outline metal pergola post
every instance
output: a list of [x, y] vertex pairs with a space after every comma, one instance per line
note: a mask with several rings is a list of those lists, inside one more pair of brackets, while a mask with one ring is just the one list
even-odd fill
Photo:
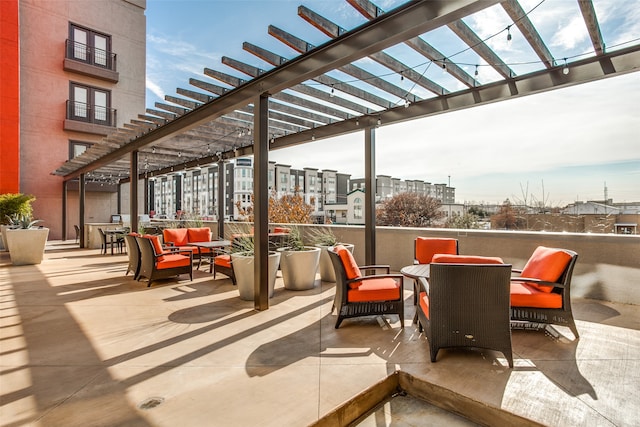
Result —
[[268, 147], [269, 143], [268, 136], [268, 95], [262, 94], [254, 101], [254, 192], [255, 196], [254, 205], [254, 243], [255, 247], [254, 282], [254, 306], [256, 310], [265, 310], [269, 308], [268, 269], [268, 254], [269, 250], [268, 231]]
[[364, 214], [365, 220], [365, 262], [368, 266], [376, 264], [376, 244], [375, 227], [376, 223], [375, 208], [376, 181], [375, 166], [375, 127], [372, 126], [365, 129], [365, 145], [364, 149], [365, 155], [365, 210]]
[[218, 205], [218, 238], [223, 239], [225, 235], [224, 225], [225, 207], [226, 206], [225, 199], [225, 162], [220, 156], [217, 163], [218, 167], [218, 193], [217, 197]]
[[131, 231], [138, 231], [138, 161], [139, 154], [138, 150], [131, 151], [130, 162], [130, 213]]
[[85, 185], [85, 174], [83, 173], [79, 175], [79, 216], [80, 238], [80, 248], [85, 248], [84, 230], [85, 230], [85, 194], [86, 190]]

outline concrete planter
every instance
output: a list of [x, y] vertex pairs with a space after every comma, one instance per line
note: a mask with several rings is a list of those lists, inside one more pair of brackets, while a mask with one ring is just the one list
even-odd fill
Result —
[[49, 230], [48, 228], [34, 228], [30, 229], [5, 229], [7, 242], [9, 249], [10, 257], [14, 265], [24, 265], [39, 264], [43, 261], [45, 246], [47, 241]]
[[8, 247], [6, 239], [6, 229], [9, 228], [5, 225], [0, 225], [0, 229], [1, 237], [2, 237], [0, 241], [0, 250], [7, 250], [8, 252]]
[[[327, 252], [327, 249], [334, 246], [315, 245], [321, 249], [321, 252], [319, 264], [319, 268], [321, 279], [322, 281], [331, 282], [336, 282], [335, 273], [331, 260]], [[339, 243], [352, 253], [354, 249], [354, 244]]]
[[[248, 256], [241, 253], [232, 253], [231, 258], [232, 266], [241, 300], [254, 301], [254, 255]], [[277, 271], [280, 262], [281, 254], [277, 252], [269, 251], [269, 263], [268, 269], [269, 275], [269, 299], [273, 296], [275, 285]]]
[[287, 248], [281, 248], [277, 250], [282, 253], [281, 264], [282, 275], [285, 288], [291, 290], [304, 290], [311, 289], [315, 286], [316, 274], [318, 269], [321, 251], [320, 247], [305, 246], [305, 250], [301, 251], [292, 251]]

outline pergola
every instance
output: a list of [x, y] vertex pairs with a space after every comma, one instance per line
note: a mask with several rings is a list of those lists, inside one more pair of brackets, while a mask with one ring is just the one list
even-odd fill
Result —
[[[256, 309], [268, 309], [267, 284], [268, 224], [268, 151], [356, 132], [364, 133], [366, 188], [375, 188], [375, 136], [377, 127], [538, 93], [636, 71], [640, 65], [640, 45], [637, 40], [610, 52], [606, 47], [592, 0], [576, 0], [593, 46], [592, 51], [569, 63], [566, 58], [554, 58], [525, 10], [517, 0], [431, 0], [410, 1], [386, 13], [369, 0], [345, 0], [369, 21], [350, 31], [302, 6], [297, 11], [301, 17], [331, 39], [319, 47], [272, 25], [268, 33], [300, 54], [289, 59], [250, 43], [244, 43], [242, 48], [274, 67], [268, 71], [224, 56], [223, 64], [248, 77], [244, 79], [206, 67], [203, 74], [225, 85], [197, 79], [188, 81], [193, 89], [176, 89], [181, 97], [167, 96], [166, 100], [132, 120], [57, 169], [54, 174], [64, 177], [64, 195], [68, 181], [80, 179], [80, 217], [83, 224], [85, 180], [115, 176], [119, 183], [130, 182], [132, 228], [137, 229], [138, 207], [138, 180], [146, 181], [152, 177], [217, 162], [221, 167], [226, 159], [254, 155], [255, 228], [256, 244]], [[534, 53], [540, 66], [534, 71], [517, 75], [463, 19], [490, 7], [501, 7], [513, 22], [503, 30], [510, 39], [512, 29], [518, 29]], [[446, 27], [477, 55], [478, 61], [494, 70], [495, 79], [484, 84], [428, 42], [427, 33]], [[385, 51], [405, 43], [429, 64], [439, 67], [458, 82], [460, 89], [451, 91]], [[375, 194], [368, 190], [365, 194], [366, 264], [375, 263]], [[389, 71], [383, 75], [373, 73], [357, 62], [367, 57]], [[413, 82], [414, 91], [399, 87], [390, 75]], [[219, 235], [223, 235], [223, 205], [219, 203]], [[223, 191], [224, 174], [219, 173], [219, 193]], [[336, 79], [335, 71], [354, 79]], [[63, 210], [63, 235], [66, 214]]]

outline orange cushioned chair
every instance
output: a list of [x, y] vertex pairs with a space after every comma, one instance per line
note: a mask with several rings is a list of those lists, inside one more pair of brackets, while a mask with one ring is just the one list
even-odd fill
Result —
[[513, 271], [521, 275], [512, 277], [511, 282], [511, 321], [526, 321], [538, 323], [563, 325], [569, 327], [577, 339], [579, 336], [572, 313], [570, 297], [570, 286], [573, 270], [578, 257], [577, 253], [570, 250], [538, 246], [523, 269]]
[[217, 272], [224, 274], [229, 277], [232, 281], [233, 285], [236, 285], [235, 275], [234, 274], [231, 261], [231, 256], [228, 254], [222, 254], [214, 257], [213, 267], [213, 271], [214, 281]]
[[[335, 326], [336, 330], [345, 318], [373, 315], [398, 314], [401, 327], [404, 328], [403, 276], [399, 274], [391, 274], [389, 265], [358, 266], [350, 251], [341, 245], [327, 249], [335, 271], [336, 281], [336, 291], [334, 303], [338, 316]], [[367, 275], [363, 276], [361, 270], [382, 271], [386, 274]]]
[[151, 235], [146, 235], [141, 237], [135, 237], [137, 243], [140, 249], [141, 258], [140, 263], [140, 269], [137, 280], [143, 278], [147, 278], [149, 288], [153, 281], [171, 277], [182, 274], [189, 274], [191, 280], [193, 280], [192, 269], [192, 253], [190, 250], [182, 251], [177, 248], [170, 248], [166, 250], [162, 247], [159, 236]]
[[[432, 262], [432, 259], [435, 254], [448, 254], [457, 255], [459, 252], [458, 239], [444, 238], [417, 237], [414, 242], [414, 264], [428, 264]], [[417, 304], [418, 296], [418, 285], [417, 281], [414, 281], [414, 294], [413, 301], [415, 306]]]

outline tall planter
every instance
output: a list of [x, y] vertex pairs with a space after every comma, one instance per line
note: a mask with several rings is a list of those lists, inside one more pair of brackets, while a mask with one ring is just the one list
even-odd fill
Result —
[[311, 246], [305, 246], [303, 251], [293, 251], [285, 247], [277, 250], [282, 253], [281, 262], [281, 267], [285, 289], [294, 290], [304, 290], [311, 289], [315, 286], [316, 274], [318, 269], [321, 251], [319, 247]]
[[[231, 262], [241, 300], [253, 301], [255, 296], [254, 287], [254, 254], [248, 255], [241, 253], [231, 253]], [[279, 252], [270, 251], [268, 258], [268, 271], [269, 281], [268, 286], [270, 299], [273, 295], [275, 286], [276, 276], [281, 256]]]
[[6, 237], [6, 230], [9, 228], [5, 225], [0, 225], [0, 231], [2, 239], [1, 238], [2, 247], [1, 249], [9, 251], [7, 250], [9, 250]]
[[49, 232], [49, 228], [33, 228], [31, 229], [6, 229], [5, 232], [11, 260], [14, 265], [24, 265], [39, 264], [43, 261], [45, 247]]
[[[335, 272], [329, 254], [327, 253], [327, 249], [336, 245], [329, 246], [323, 245], [315, 245], [321, 249], [321, 252], [319, 264], [319, 268], [321, 279], [322, 281], [331, 282], [336, 282]], [[339, 243], [352, 253], [354, 249], [354, 244]]]

